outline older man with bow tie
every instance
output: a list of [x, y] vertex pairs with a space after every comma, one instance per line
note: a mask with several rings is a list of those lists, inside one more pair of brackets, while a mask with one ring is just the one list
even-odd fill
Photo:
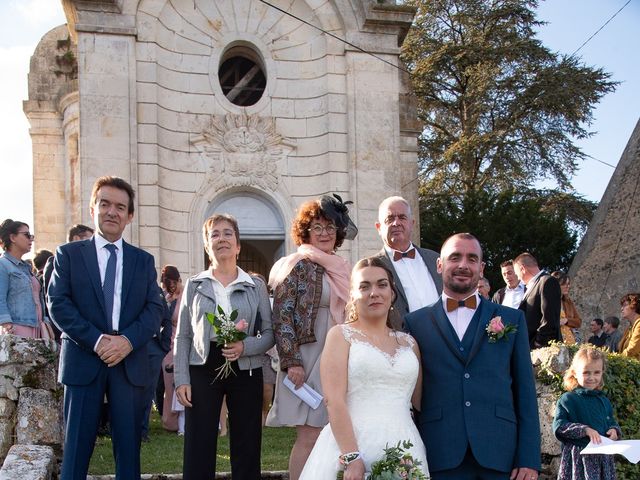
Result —
[[[415, 223], [410, 206], [404, 198], [397, 196], [392, 196], [383, 200], [379, 207], [378, 220], [375, 225], [378, 232], [383, 240], [384, 246], [377, 256], [383, 260], [392, 272], [398, 293], [393, 306], [399, 314], [398, 318], [403, 318], [405, 314], [412, 312], [437, 301], [442, 291], [442, 277], [437, 271], [436, 262], [439, 256], [437, 252], [415, 246], [411, 240], [413, 228]], [[394, 325], [399, 330], [403, 325]]]

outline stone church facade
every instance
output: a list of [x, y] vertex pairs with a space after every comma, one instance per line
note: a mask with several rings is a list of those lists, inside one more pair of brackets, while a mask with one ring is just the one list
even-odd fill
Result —
[[373, 0], [269, 0], [62, 0], [68, 23], [45, 34], [32, 57], [29, 78], [29, 98], [23, 106], [31, 125], [34, 161], [34, 220], [39, 248], [52, 248], [65, 241], [66, 230], [74, 223], [90, 223], [89, 200], [92, 183], [98, 175], [113, 174], [129, 180], [137, 191], [135, 220], [126, 233], [127, 239], [154, 254], [158, 265], [173, 263], [186, 275], [202, 270], [206, 265], [200, 227], [213, 212], [229, 212], [238, 218], [243, 244], [241, 267], [265, 273], [275, 259], [295, 249], [287, 233], [297, 207], [306, 200], [334, 192], [355, 203], [351, 215], [361, 231], [354, 242], [345, 242], [341, 253], [353, 261], [381, 248], [374, 226], [378, 203], [388, 195], [400, 194], [408, 198], [417, 212], [417, 140], [420, 130], [411, 98], [408, 76], [398, 67], [400, 47], [415, 12], [405, 6]]

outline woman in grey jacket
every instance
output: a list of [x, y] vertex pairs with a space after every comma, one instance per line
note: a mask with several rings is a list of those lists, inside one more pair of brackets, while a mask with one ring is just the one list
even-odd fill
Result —
[[[234, 480], [254, 480], [260, 477], [260, 461], [262, 414], [262, 366], [265, 353], [274, 345], [269, 298], [265, 283], [259, 278], [248, 274], [237, 266], [237, 257], [240, 251], [240, 241], [237, 221], [231, 215], [217, 214], [207, 219], [203, 227], [204, 242], [211, 261], [210, 269], [190, 278], [186, 283], [182, 297], [174, 346], [174, 379], [178, 401], [186, 407], [183, 478], [187, 480], [202, 480], [214, 478], [216, 465], [217, 432], [222, 401], [225, 395], [229, 412], [231, 467]], [[215, 332], [206, 317], [206, 313], [216, 313], [219, 305], [228, 314], [237, 309], [237, 322], [246, 319], [248, 338], [219, 348], [215, 341]], [[231, 361], [234, 373], [225, 378], [217, 378], [217, 370], [226, 360]], [[255, 323], [259, 317], [259, 332]]]

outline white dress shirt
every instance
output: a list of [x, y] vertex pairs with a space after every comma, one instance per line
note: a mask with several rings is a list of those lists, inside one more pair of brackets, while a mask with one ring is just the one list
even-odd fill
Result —
[[[123, 260], [123, 243], [122, 238], [112, 243], [117, 247], [116, 252], [116, 269], [114, 289], [114, 295], [112, 317], [112, 327], [114, 331], [119, 331], [119, 324], [121, 304], [122, 282]], [[96, 250], [100, 276], [102, 286], [104, 282], [108, 260], [111, 254], [105, 246], [110, 243], [97, 232], [94, 236], [94, 242]], [[102, 338], [101, 334], [94, 346], [94, 352]], [[111, 334], [111, 332], [106, 333]]]
[[504, 296], [502, 301], [502, 305], [517, 309], [520, 305], [525, 293], [524, 284], [525, 283], [519, 282], [515, 288], [511, 288], [507, 285], [505, 287]]
[[[460, 341], [461, 341], [477, 309], [472, 309], [465, 306], [461, 306], [449, 313], [446, 308], [447, 298], [452, 298], [443, 293], [441, 297], [442, 299], [443, 308]], [[480, 300], [478, 293], [476, 292], [471, 296], [476, 295], [476, 305], [479, 306]], [[454, 299], [457, 303], [459, 301]]]
[[[112, 243], [117, 247], [116, 254], [116, 267], [112, 321], [113, 330], [119, 330], [119, 324], [121, 304], [122, 284], [123, 258], [122, 238]], [[97, 233], [94, 237], [101, 282], [101, 287], [104, 283], [108, 260], [111, 254], [105, 247], [109, 242]]]
[[[412, 312], [428, 305], [435, 303], [439, 297], [434, 281], [422, 257], [417, 249], [416, 249], [415, 258], [404, 257], [397, 261], [393, 261], [394, 250], [385, 245], [385, 250], [397, 274], [407, 299], [409, 312]], [[406, 251], [416, 248], [413, 243]]]
[[[222, 285], [220, 281], [213, 276], [211, 270], [207, 270], [207, 277], [210, 278], [216, 300], [216, 312], [212, 312], [217, 314], [217, 306], [220, 306], [227, 315], [230, 315], [232, 311], [232, 306], [230, 300], [231, 294], [234, 289], [234, 285], [239, 283], [246, 282], [251, 284], [255, 284], [251, 276], [240, 268], [236, 266], [237, 270], [237, 278], [228, 284], [226, 287]], [[211, 340], [216, 338], [215, 330], [212, 327], [211, 332]]]

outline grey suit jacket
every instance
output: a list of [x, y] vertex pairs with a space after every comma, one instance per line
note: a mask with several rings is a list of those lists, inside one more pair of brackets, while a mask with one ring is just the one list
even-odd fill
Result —
[[[387, 266], [392, 271], [395, 284], [398, 291], [397, 297], [394, 303], [394, 308], [397, 312], [400, 320], [398, 325], [392, 325], [397, 329], [402, 329], [402, 320], [405, 315], [409, 313], [408, 303], [405, 292], [395, 269], [384, 248], [375, 256], [380, 258]], [[439, 295], [442, 293], [442, 277], [437, 271], [436, 261], [440, 255], [437, 252], [419, 247], [415, 247], [422, 258], [433, 280]]]

